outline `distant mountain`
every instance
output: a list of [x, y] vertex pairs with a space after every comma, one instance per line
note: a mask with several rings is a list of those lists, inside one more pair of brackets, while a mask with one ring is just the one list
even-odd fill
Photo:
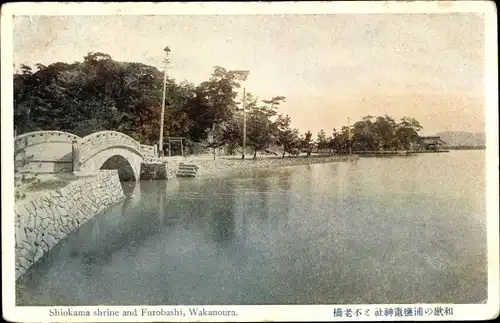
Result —
[[481, 146], [485, 146], [485, 133], [482, 132], [478, 133], [474, 133], [454, 131], [448, 131], [435, 134], [438, 136], [445, 142], [444, 146], [450, 147], [455, 146], [475, 146], [473, 147]]

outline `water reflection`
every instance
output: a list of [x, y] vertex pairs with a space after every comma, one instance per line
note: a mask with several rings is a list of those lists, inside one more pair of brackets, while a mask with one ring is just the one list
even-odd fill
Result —
[[[127, 182], [127, 200], [90, 221], [57, 246], [19, 282], [17, 303], [22, 304], [80, 305], [103, 304], [275, 304], [352, 303], [477, 302], [486, 298], [486, 262], [483, 173], [473, 155], [441, 155], [439, 171], [468, 169], [472, 174], [450, 178], [451, 184], [441, 182], [435, 171], [423, 171], [435, 164], [437, 156], [400, 159], [361, 160], [356, 163], [344, 163], [241, 172], [234, 176], [141, 182], [133, 186]], [[406, 168], [405, 172], [387, 179], [391, 170]], [[466, 195], [466, 185], [473, 194]]]
[[122, 181], [121, 184], [123, 192], [126, 197], [132, 197], [138, 195], [136, 194], [140, 194], [140, 182], [134, 181]]
[[258, 214], [263, 218], [261, 219], [266, 219], [269, 215], [269, 205], [268, 200], [271, 196], [273, 199], [272, 192], [270, 189], [270, 182], [272, 178], [272, 173], [270, 172], [260, 171], [256, 170], [258, 171], [253, 175], [254, 181], [252, 186], [252, 190], [254, 190], [255, 196], [259, 202], [259, 209], [263, 211]]
[[162, 181], [152, 182], [124, 182], [123, 188], [127, 198], [120, 204], [112, 208], [121, 210], [117, 212], [112, 211], [106, 216], [97, 216], [78, 229], [78, 234], [73, 234], [67, 239], [71, 241], [69, 254], [70, 258], [78, 258], [84, 264], [104, 265], [109, 264], [114, 253], [127, 246], [139, 246], [148, 237], [160, 233], [163, 227], [166, 189], [166, 182]]
[[[81, 258], [82, 263], [101, 265], [107, 264], [111, 261], [113, 254], [126, 247], [137, 247], [141, 245], [147, 237], [157, 234], [162, 231], [163, 223], [163, 216], [161, 216], [164, 209], [165, 184], [159, 181], [152, 184], [145, 185], [140, 182], [133, 186], [129, 186], [127, 192], [128, 197], [121, 204], [121, 211], [116, 214], [112, 214], [108, 216], [97, 216], [87, 225], [81, 227], [78, 234], [71, 238], [77, 242], [74, 246], [70, 256]], [[146, 194], [154, 191], [153, 195]]]
[[235, 236], [234, 229], [235, 231], [234, 206], [234, 182], [230, 182], [220, 188], [214, 198], [215, 202], [211, 209], [211, 217], [213, 233], [212, 235], [214, 240], [220, 248], [226, 246]]
[[276, 192], [273, 205], [278, 221], [273, 221], [272, 224], [274, 229], [279, 230], [288, 230], [290, 212], [292, 211], [292, 202], [291, 204], [292, 197], [294, 198], [297, 193], [296, 190], [292, 188], [292, 182], [296, 180], [294, 176], [298, 173], [291, 167], [287, 167], [282, 169], [278, 176], [275, 179], [273, 191]]

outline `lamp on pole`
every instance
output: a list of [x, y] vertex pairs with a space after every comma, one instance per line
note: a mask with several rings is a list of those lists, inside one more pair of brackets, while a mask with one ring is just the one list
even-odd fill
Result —
[[163, 95], [162, 106], [160, 122], [160, 127], [159, 148], [159, 153], [160, 157], [164, 156], [163, 142], [164, 122], [165, 109], [166, 91], [166, 86], [167, 70], [167, 66], [169, 62], [169, 54], [171, 50], [170, 50], [168, 46], [164, 48], [165, 55], [164, 64], [163, 90]]

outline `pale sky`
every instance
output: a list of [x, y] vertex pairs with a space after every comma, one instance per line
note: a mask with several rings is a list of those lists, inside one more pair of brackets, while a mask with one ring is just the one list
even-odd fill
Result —
[[162, 68], [163, 47], [168, 45], [171, 50], [171, 63], [169, 75], [179, 81], [185, 80], [197, 84], [208, 79], [216, 64], [231, 69], [250, 70], [250, 76], [244, 87], [261, 99], [282, 95], [288, 98], [278, 112], [292, 116], [292, 125], [303, 132], [309, 130], [315, 134], [322, 128], [330, 135], [332, 128], [347, 124], [347, 116], [356, 121], [366, 114], [377, 115], [387, 114], [398, 119], [404, 116], [416, 117], [424, 128], [422, 135], [451, 130], [477, 132], [484, 130], [484, 29], [482, 15], [471, 13], [437, 14], [370, 14], [278, 15], [187, 16], [43, 16], [17, 17], [14, 21], [14, 62], [17, 69], [22, 64], [33, 65], [38, 62], [47, 65], [58, 61], [67, 62], [82, 61], [87, 52], [103, 52], [111, 55], [114, 60], [140, 62]]

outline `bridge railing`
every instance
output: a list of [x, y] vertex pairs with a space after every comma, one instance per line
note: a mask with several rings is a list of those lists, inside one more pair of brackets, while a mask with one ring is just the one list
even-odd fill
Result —
[[139, 155], [142, 152], [140, 143], [131, 137], [122, 133], [113, 131], [103, 131], [91, 134], [81, 139], [80, 144], [80, 162], [82, 163], [103, 149], [103, 147], [119, 146], [126, 147], [130, 149], [135, 150]]
[[144, 159], [156, 159], [157, 157], [157, 155], [156, 146], [144, 145], [141, 144], [141, 154], [142, 154]]
[[16, 152], [27, 147], [36, 145], [44, 143], [71, 143], [75, 140], [80, 140], [81, 138], [73, 134], [65, 132], [59, 131], [36, 131], [17, 136], [14, 140], [14, 151]]
[[60, 131], [35, 131], [18, 136], [14, 138], [14, 159], [15, 171], [42, 172], [59, 172], [70, 171], [72, 168], [72, 142], [82, 139], [74, 134]]
[[59, 131], [35, 131], [18, 136], [14, 138], [14, 158], [17, 171], [46, 172], [48, 173], [70, 171], [74, 170], [104, 149], [112, 147], [121, 147], [134, 151], [139, 155], [147, 162], [160, 162], [157, 156], [157, 151], [156, 146], [144, 145], [131, 137], [122, 133], [114, 131], [102, 131], [91, 134], [82, 138], [76, 135], [70, 133]]

